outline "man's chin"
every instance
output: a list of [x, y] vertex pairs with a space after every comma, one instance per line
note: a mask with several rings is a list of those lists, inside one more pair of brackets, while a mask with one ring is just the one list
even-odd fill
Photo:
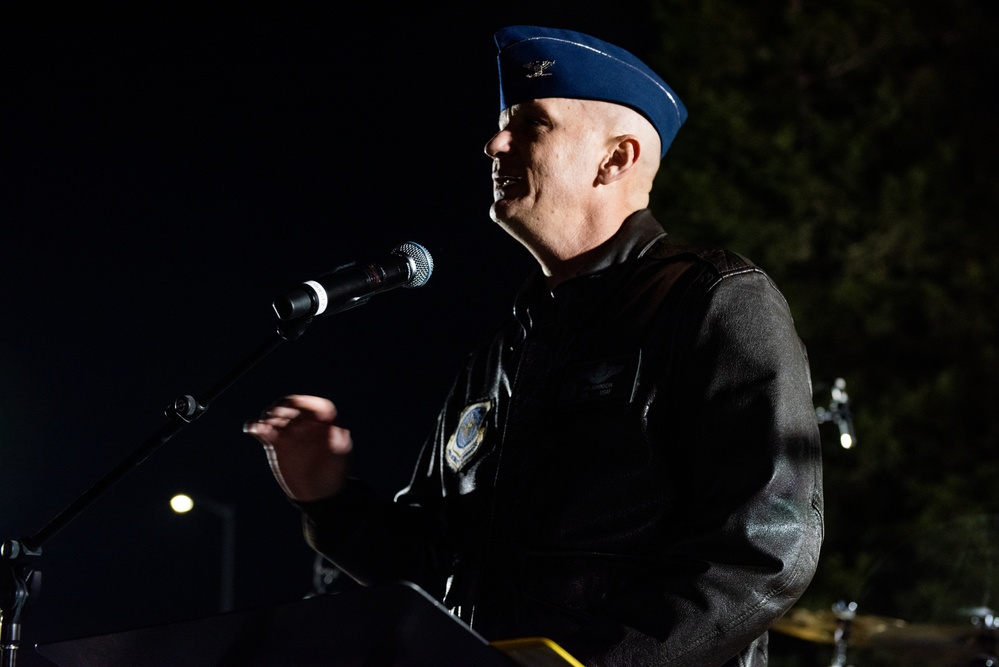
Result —
[[490, 216], [494, 222], [501, 224], [506, 224], [510, 219], [510, 209], [509, 202], [504, 199], [500, 199], [492, 204], [490, 208]]
[[514, 197], [502, 197], [495, 200], [492, 204], [490, 210], [491, 217], [497, 222], [515, 223], [515, 221], [521, 218], [530, 211], [530, 206], [522, 198]]

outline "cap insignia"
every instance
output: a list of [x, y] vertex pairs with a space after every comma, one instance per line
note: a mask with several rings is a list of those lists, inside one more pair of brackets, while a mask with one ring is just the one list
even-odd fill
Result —
[[555, 60], [537, 60], [524, 64], [524, 68], [525, 68], [531, 71], [526, 75], [526, 78], [536, 78], [546, 76], [552, 76], [551, 72], [546, 71], [555, 64]]

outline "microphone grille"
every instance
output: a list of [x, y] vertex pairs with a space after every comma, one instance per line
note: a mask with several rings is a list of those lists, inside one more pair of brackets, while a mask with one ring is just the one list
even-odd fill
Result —
[[394, 249], [393, 253], [405, 256], [412, 261], [413, 273], [404, 287], [410, 288], [421, 287], [427, 283], [433, 271], [433, 259], [428, 250], [421, 245], [413, 242], [406, 242]]

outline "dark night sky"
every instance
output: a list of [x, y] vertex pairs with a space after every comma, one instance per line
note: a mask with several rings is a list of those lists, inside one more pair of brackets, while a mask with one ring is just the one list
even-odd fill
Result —
[[[203, 417], [178, 434], [44, 545], [43, 588], [27, 619], [23, 646], [213, 614], [217, 610], [221, 530], [211, 514], [174, 516], [166, 502], [179, 489], [229, 505], [236, 511], [237, 542], [235, 604], [240, 609], [297, 599], [311, 589], [313, 556], [301, 539], [298, 516], [271, 478], [259, 445], [239, 431], [243, 421], [285, 392], [315, 393], [334, 397], [356, 440], [355, 472], [389, 494], [406, 482], [410, 465], [467, 350], [503, 318], [531, 261], [488, 217], [489, 163], [480, 150], [495, 126], [496, 102], [493, 30], [506, 22], [554, 22], [555, 10], [408, 26], [338, 20], [75, 23], [32, 22], [3, 28], [0, 285], [0, 540], [31, 535], [167, 423], [162, 409], [178, 395], [203, 392], [273, 334], [272, 299], [285, 289], [348, 261], [381, 257], [402, 241], [417, 241], [432, 251], [437, 267], [427, 287], [384, 294], [362, 308], [315, 321], [300, 340], [285, 343], [214, 403]], [[602, 34], [636, 50], [645, 37], [624, 25], [604, 22]], [[562, 25], [597, 32], [602, 19], [582, 12]]]

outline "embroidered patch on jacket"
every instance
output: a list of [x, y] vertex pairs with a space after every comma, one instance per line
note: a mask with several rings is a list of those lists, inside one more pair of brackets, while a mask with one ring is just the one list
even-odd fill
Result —
[[492, 407], [490, 400], [468, 405], [461, 414], [457, 428], [448, 441], [445, 452], [445, 457], [450, 467], [457, 473], [483, 442], [486, 431], [486, 418]]
[[572, 365], [567, 370], [559, 395], [559, 403], [563, 405], [584, 404], [600, 401], [609, 401], [621, 403], [630, 403], [633, 399], [637, 387], [641, 358], [640, 349], [636, 354]]

